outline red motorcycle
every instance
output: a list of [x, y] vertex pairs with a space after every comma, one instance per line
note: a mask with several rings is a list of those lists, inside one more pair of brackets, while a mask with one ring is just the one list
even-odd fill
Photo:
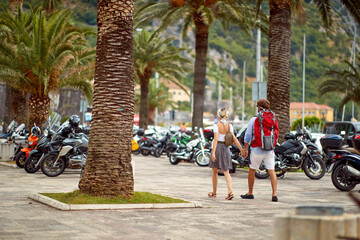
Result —
[[28, 147], [27, 148], [23, 148], [15, 155], [14, 159], [16, 164], [19, 168], [23, 168], [25, 163], [26, 158], [28, 158], [29, 154], [36, 146], [39, 138], [41, 134], [41, 131], [39, 127], [35, 126], [31, 129], [31, 133], [28, 139], [27, 143]]

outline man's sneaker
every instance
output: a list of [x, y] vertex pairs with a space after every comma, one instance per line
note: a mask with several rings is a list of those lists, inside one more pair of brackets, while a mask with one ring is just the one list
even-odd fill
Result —
[[246, 199], [254, 199], [254, 195], [250, 195], [246, 194], [245, 195], [241, 195], [241, 198]]
[[274, 202], [278, 202], [278, 200], [277, 196], [272, 196], [272, 201]]

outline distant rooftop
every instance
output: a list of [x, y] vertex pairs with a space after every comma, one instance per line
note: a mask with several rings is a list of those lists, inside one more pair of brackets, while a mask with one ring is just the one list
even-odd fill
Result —
[[[333, 110], [333, 108], [323, 104], [317, 104], [313, 102], [305, 102], [304, 104], [304, 108], [307, 109], [316, 109], [329, 110]], [[290, 105], [290, 109], [302, 109], [303, 105], [303, 103], [301, 102], [291, 102]]]

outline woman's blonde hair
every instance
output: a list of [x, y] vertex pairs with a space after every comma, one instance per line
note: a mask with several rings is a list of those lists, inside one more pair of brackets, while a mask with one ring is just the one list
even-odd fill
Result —
[[229, 112], [225, 109], [227, 108], [222, 108], [218, 110], [218, 116], [223, 119], [227, 119], [229, 114]]

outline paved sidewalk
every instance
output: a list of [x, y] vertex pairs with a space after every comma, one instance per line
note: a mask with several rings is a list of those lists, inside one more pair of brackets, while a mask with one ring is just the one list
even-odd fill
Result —
[[162, 239], [166, 240], [189, 239], [250, 239], [259, 240], [271, 239], [272, 233], [273, 216], [278, 213], [294, 211], [296, 206], [311, 204], [340, 206], [344, 207], [346, 213], [359, 213], [359, 209], [349, 198], [345, 192], [340, 192], [332, 185], [330, 175], [326, 174], [322, 180], [311, 180], [303, 174], [297, 173], [287, 173], [284, 178], [278, 180], [278, 191], [279, 203], [271, 202], [271, 188], [269, 179], [255, 181], [255, 200], [243, 200], [238, 196], [247, 192], [247, 173], [239, 171], [232, 175], [235, 198], [231, 201], [224, 200], [227, 192], [224, 176], [219, 178], [218, 198], [214, 199], [207, 198], [207, 194], [211, 189], [211, 172], [209, 168], [199, 167], [189, 163], [181, 163], [177, 165], [171, 165], [166, 157], [157, 158], [151, 157], [133, 156], [135, 163], [135, 190], [150, 192], [202, 203], [203, 208], [180, 209], [149, 209], [81, 211], [71, 212], [58, 210], [26, 198], [29, 193], [48, 192], [68, 192], [76, 189], [79, 179], [79, 170], [67, 170], [61, 175], [55, 178], [47, 177], [40, 172], [33, 174], [27, 174], [24, 170], [0, 165], [0, 239], [39, 239], [43, 240], [70, 239]]

